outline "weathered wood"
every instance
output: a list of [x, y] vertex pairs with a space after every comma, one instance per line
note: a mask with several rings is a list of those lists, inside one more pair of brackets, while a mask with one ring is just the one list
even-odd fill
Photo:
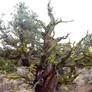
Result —
[[[42, 26], [44, 30], [44, 32], [42, 32], [42, 36], [44, 41], [43, 48], [43, 53], [41, 57], [40, 65], [37, 70], [36, 78], [35, 82], [36, 86], [35, 88], [35, 92], [56, 92], [56, 85], [57, 87], [56, 83], [55, 68], [55, 64], [51, 62], [55, 62], [56, 49], [55, 49], [57, 41], [54, 39], [54, 30], [56, 23], [56, 21], [54, 17], [52, 12], [52, 8], [50, 6], [50, 2], [49, 0], [48, 7], [48, 15], [50, 19], [50, 20], [49, 24], [46, 26], [42, 25]], [[53, 32], [53, 36], [51, 35]]]
[[46, 68], [45, 70], [44, 70], [40, 68], [39, 69], [38, 73], [37, 74], [37, 80], [40, 82], [36, 85], [35, 92], [56, 92], [56, 83], [55, 70], [55, 65], [53, 63], [49, 63]]

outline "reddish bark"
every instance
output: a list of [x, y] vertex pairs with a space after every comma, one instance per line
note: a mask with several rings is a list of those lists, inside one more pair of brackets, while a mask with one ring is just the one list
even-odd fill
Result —
[[38, 92], [56, 92], [56, 83], [55, 70], [55, 65], [53, 63], [49, 63], [44, 71], [42, 70], [44, 69], [40, 68], [37, 74], [37, 81], [40, 81], [40, 83], [36, 85], [35, 91]]

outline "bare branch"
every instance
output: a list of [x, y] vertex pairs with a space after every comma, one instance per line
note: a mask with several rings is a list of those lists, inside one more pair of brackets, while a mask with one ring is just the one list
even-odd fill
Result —
[[75, 20], [71, 20], [67, 21], [62, 21], [62, 23], [63, 23], [73, 22]]
[[67, 39], [68, 35], [69, 37], [69, 32], [66, 36], [56, 38], [55, 40], [58, 42], [62, 40], [63, 39]]
[[52, 10], [53, 8], [50, 7], [50, 4], [51, 0], [48, 2], [48, 14], [50, 18], [50, 20], [51, 20], [49, 24], [50, 24], [54, 25], [55, 23], [55, 19], [53, 15]]
[[51, 0], [49, 0], [48, 5], [48, 13], [51, 12], [52, 12], [53, 7], [51, 8], [50, 6]]
[[61, 18], [60, 20], [56, 20], [55, 26], [56, 25], [60, 23], [64, 23], [73, 22], [75, 20], [64, 21], [63, 22]]

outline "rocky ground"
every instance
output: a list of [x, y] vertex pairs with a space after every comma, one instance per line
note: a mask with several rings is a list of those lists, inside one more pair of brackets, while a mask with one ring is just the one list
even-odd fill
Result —
[[[56, 92], [92, 92], [92, 67], [87, 67], [83, 69], [79, 69], [79, 71], [77, 71], [82, 73], [74, 80], [74, 84], [72, 85], [62, 85], [58, 91]], [[16, 80], [11, 80], [4, 78], [2, 74], [0, 74], [0, 92], [10, 92], [6, 90], [13, 90], [17, 88], [16, 85], [21, 85], [19, 84], [23, 83], [24, 79], [21, 78]], [[17, 92], [34, 92], [34, 89], [33, 89], [26, 84], [21, 84], [23, 85], [19, 86], [19, 88]], [[24, 73], [28, 71], [23, 68], [25, 67], [19, 67], [17, 71], [17, 73], [19, 73], [26, 74]], [[14, 91], [9, 91], [12, 92]]]

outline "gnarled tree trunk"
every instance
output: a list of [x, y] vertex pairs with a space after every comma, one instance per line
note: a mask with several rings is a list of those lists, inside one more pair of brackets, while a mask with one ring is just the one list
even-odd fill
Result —
[[[44, 32], [42, 32], [43, 43], [44, 41], [42, 49], [43, 53], [42, 53], [40, 65], [37, 70], [38, 70], [36, 76], [36, 80], [37, 86], [36, 84], [35, 91], [38, 92], [56, 92], [56, 85], [57, 87], [56, 81], [55, 70], [55, 66], [54, 62], [55, 64], [56, 54], [56, 46], [59, 41], [67, 37], [68, 36], [64, 37], [54, 38], [55, 32], [54, 34], [54, 29], [57, 24], [63, 21], [61, 20], [55, 20], [55, 19], [52, 13], [52, 8], [50, 6], [50, 1], [48, 4], [48, 16], [50, 17], [50, 21], [48, 25], [47, 26], [45, 25], [44, 24], [42, 21], [38, 20], [41, 24], [43, 29], [44, 29]], [[43, 69], [44, 67], [45, 65], [45, 69]]]
[[56, 92], [56, 83], [55, 70], [55, 65], [53, 63], [49, 63], [44, 71], [42, 67], [41, 69], [42, 66], [41, 65], [37, 74], [37, 81], [39, 81], [39, 82], [36, 86], [35, 91], [38, 92]]

